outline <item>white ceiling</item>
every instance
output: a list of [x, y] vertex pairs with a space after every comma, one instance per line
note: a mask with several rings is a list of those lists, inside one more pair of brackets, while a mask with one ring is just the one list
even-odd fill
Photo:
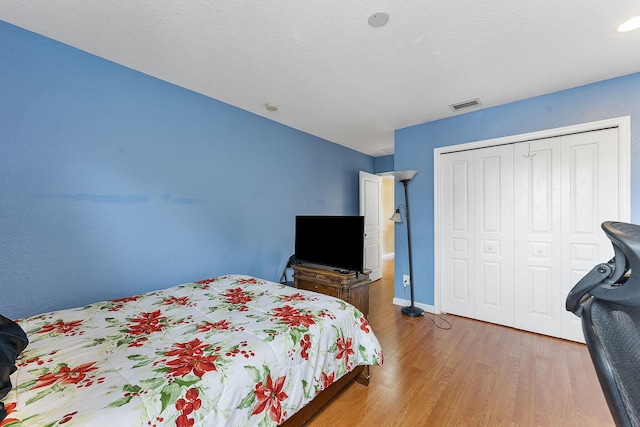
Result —
[[[386, 155], [393, 152], [393, 130], [458, 114], [450, 109], [449, 104], [479, 97], [484, 108], [640, 71], [640, 31], [618, 35], [613, 28], [623, 20], [640, 13], [639, 0], [405, 0], [401, 1], [201, 0], [55, 0], [0, 0], [0, 19], [142, 72], [372, 156]], [[368, 25], [368, 16], [380, 11], [390, 14], [389, 23], [377, 29]], [[279, 104], [279, 111], [269, 112], [264, 106], [270, 102]]]

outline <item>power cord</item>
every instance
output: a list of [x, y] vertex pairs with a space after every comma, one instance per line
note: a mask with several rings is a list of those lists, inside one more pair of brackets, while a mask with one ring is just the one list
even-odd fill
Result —
[[[443, 330], [450, 330], [452, 327], [451, 323], [446, 319], [438, 315], [432, 313], [424, 312], [429, 315], [429, 319], [433, 322], [436, 327]], [[447, 324], [445, 325], [447, 326], [442, 326], [438, 324], [438, 320], [440, 320]]]
[[[423, 315], [429, 314], [429, 318], [437, 328], [444, 330], [450, 330], [452, 327], [451, 323], [446, 319], [438, 315], [431, 313], [425, 311]], [[407, 299], [406, 290], [406, 285], [403, 289], [405, 300]], [[441, 326], [438, 322], [439, 320], [443, 321], [446, 325], [445, 326]]]

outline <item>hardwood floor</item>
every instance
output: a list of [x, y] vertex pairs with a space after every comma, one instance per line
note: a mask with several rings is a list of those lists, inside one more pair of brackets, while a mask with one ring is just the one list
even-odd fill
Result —
[[382, 367], [372, 367], [372, 377], [368, 387], [355, 383], [347, 387], [305, 425], [310, 427], [337, 426], [614, 426], [586, 347], [580, 344], [450, 315], [442, 316], [437, 323], [446, 326], [442, 319], [450, 321], [451, 330], [440, 329], [431, 321], [436, 317], [430, 314], [416, 319], [401, 316], [399, 307], [393, 305], [393, 260], [386, 262], [383, 278], [371, 284], [369, 320], [382, 346], [385, 360]]

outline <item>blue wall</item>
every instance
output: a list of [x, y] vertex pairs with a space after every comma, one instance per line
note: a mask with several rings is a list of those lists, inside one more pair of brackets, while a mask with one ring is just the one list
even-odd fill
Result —
[[374, 163], [375, 173], [379, 173], [388, 172], [394, 171], [394, 156], [392, 155], [377, 157], [374, 159]]
[[[395, 170], [416, 169], [420, 171], [408, 186], [411, 207], [415, 297], [416, 302], [434, 305], [434, 233], [433, 148], [544, 130], [624, 116], [631, 116], [631, 208], [632, 222], [640, 221], [640, 162], [634, 162], [640, 153], [640, 73], [638, 73], [530, 99], [397, 130], [395, 134], [395, 147], [394, 158]], [[396, 228], [395, 258], [395, 297], [405, 299], [400, 275], [408, 273], [406, 232]], [[400, 184], [395, 184], [396, 203], [402, 203], [403, 193]]]
[[0, 21], [0, 261], [1, 313], [12, 318], [113, 298], [221, 274], [244, 273], [277, 281], [294, 245], [294, 218], [296, 214], [358, 214], [358, 170], [374, 172], [373, 158], [126, 68]]

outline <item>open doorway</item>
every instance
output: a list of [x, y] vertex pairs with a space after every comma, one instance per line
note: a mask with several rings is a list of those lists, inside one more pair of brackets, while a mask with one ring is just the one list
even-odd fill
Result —
[[396, 207], [394, 191], [395, 185], [395, 179], [391, 176], [383, 176], [380, 201], [381, 205], [381, 238], [383, 270], [383, 276], [389, 276], [393, 284], [394, 272], [394, 267], [395, 237], [394, 227], [395, 223], [389, 219], [392, 215]]
[[365, 216], [364, 237], [364, 254], [365, 267], [370, 270], [369, 277], [372, 282], [378, 281], [385, 274], [393, 287], [395, 244], [394, 228], [395, 223], [389, 219], [395, 211], [394, 188], [396, 179], [388, 173], [372, 174], [361, 170], [359, 174], [360, 196], [360, 215]]

